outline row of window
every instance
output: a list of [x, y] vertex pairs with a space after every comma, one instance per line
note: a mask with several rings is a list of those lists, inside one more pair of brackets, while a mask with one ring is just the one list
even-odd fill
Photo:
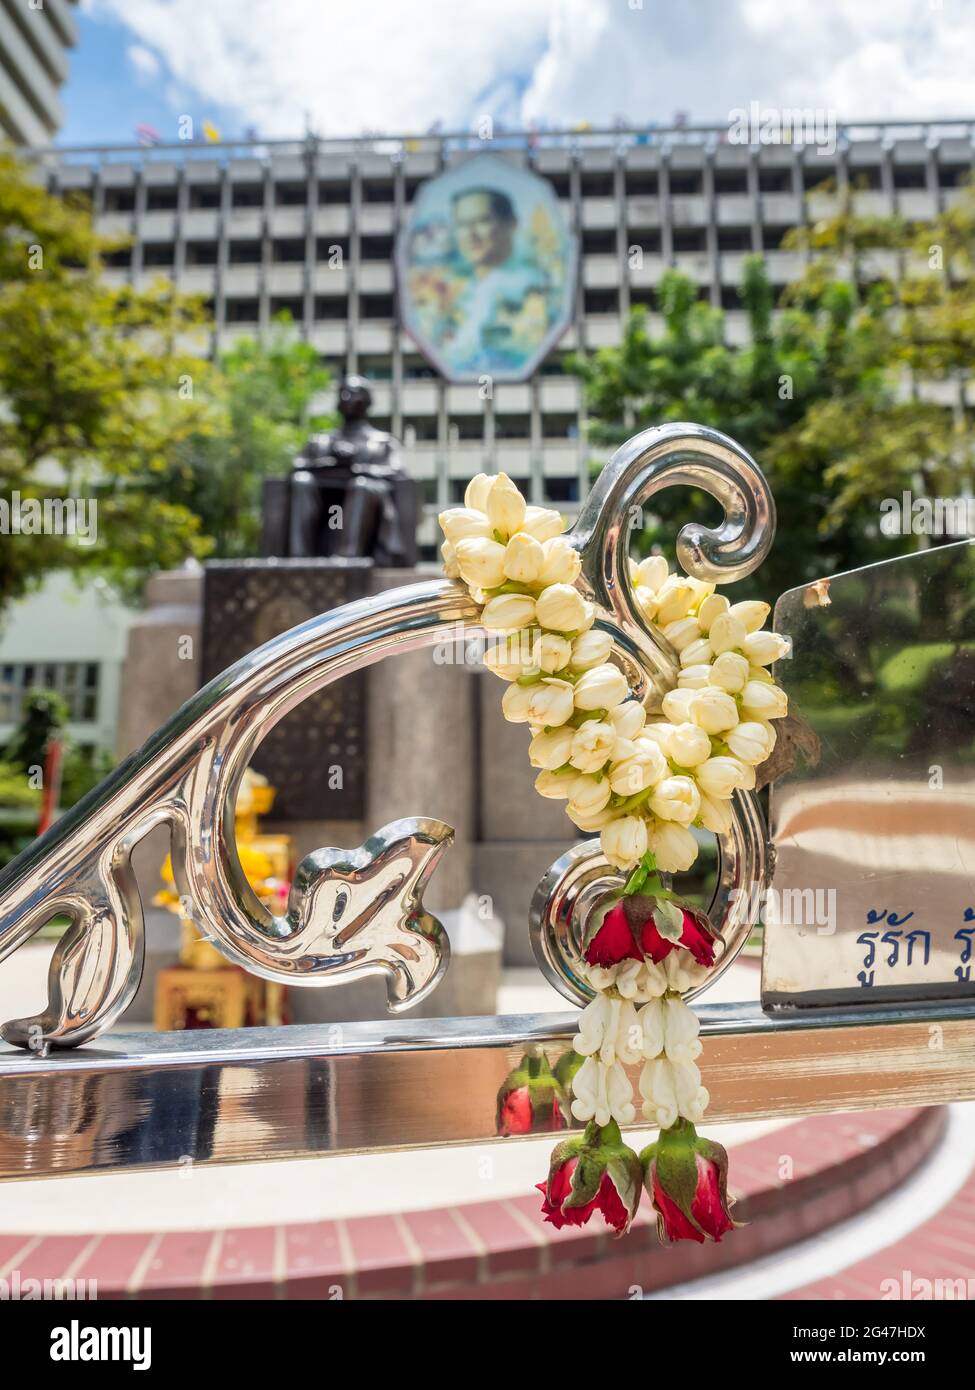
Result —
[[16, 723], [21, 717], [25, 695], [30, 689], [40, 687], [57, 691], [64, 699], [68, 707], [70, 721], [76, 722], [91, 722], [98, 718], [99, 665], [95, 663], [75, 663], [54, 662], [40, 663], [5, 664], [0, 669], [0, 723]]
[[[616, 194], [616, 178], [612, 171], [582, 171], [580, 178], [581, 197], [613, 198]], [[623, 185], [625, 197], [659, 196], [660, 180], [657, 171], [625, 171]], [[271, 185], [271, 204], [277, 206], [306, 206], [308, 199], [307, 181], [280, 181]], [[671, 169], [669, 179], [670, 195], [677, 197], [702, 195], [704, 188], [704, 171]], [[786, 193], [794, 191], [793, 170], [789, 166], [758, 169], [758, 189], [764, 193]], [[232, 182], [230, 190], [230, 207], [259, 209], [265, 207], [265, 186], [261, 183]], [[750, 191], [747, 169], [715, 169], [714, 180], [716, 194], [745, 194]], [[217, 184], [190, 184], [187, 199], [190, 210], [218, 210], [221, 206], [221, 187]], [[928, 185], [925, 165], [892, 165], [892, 186], [899, 190], [922, 189]], [[148, 211], [176, 211], [178, 204], [178, 189], [173, 185], [147, 187], [145, 204]], [[349, 205], [353, 191], [347, 182], [318, 181], [317, 205]], [[136, 210], [135, 187], [106, 188], [103, 203], [106, 212], [122, 213]], [[362, 180], [362, 201], [368, 204], [395, 202], [395, 186], [392, 180]], [[802, 183], [807, 191], [838, 175], [835, 164], [814, 159], [803, 166]], [[850, 168], [849, 175], [854, 187], [881, 190], [885, 182], [880, 165]], [[937, 181], [940, 188], [955, 188], [969, 176], [972, 166], [967, 163], [938, 164]], [[568, 172], [546, 175], [559, 197], [571, 197], [571, 180]], [[405, 200], [410, 201], [423, 180], [408, 179], [405, 186]]]
[[[543, 412], [540, 421], [541, 439], [556, 441], [574, 440], [578, 438], [579, 428], [577, 413], [561, 412]], [[449, 416], [446, 425], [446, 439], [452, 443], [479, 443], [484, 441], [484, 418], [482, 414]], [[494, 416], [494, 436], [497, 441], [529, 443], [531, 436], [530, 415], [519, 413], [503, 414], [499, 412]], [[437, 443], [439, 436], [437, 415], [410, 416], [403, 419], [402, 433], [405, 447], [410, 448], [418, 444]], [[377, 428], [390, 431], [392, 427], [391, 418], [373, 415], [371, 419]]]
[[[348, 237], [316, 238], [314, 263], [344, 267], [351, 256]], [[394, 253], [394, 239], [390, 236], [364, 235], [359, 238], [359, 259], [369, 263], [390, 263]], [[271, 241], [269, 264], [305, 264], [306, 244], [302, 238], [276, 238]], [[230, 266], [263, 264], [263, 243], [258, 239], [228, 241], [227, 262]], [[716, 229], [717, 250], [722, 251], [749, 251], [752, 247], [752, 228], [743, 226], [723, 226]], [[190, 240], [185, 243], [185, 264], [189, 267], [217, 266], [219, 245], [215, 240]], [[638, 248], [646, 255], [660, 255], [662, 248], [661, 230], [628, 228], [626, 232], [625, 253], [630, 256], [632, 248]], [[707, 251], [707, 230], [703, 227], [675, 227], [672, 231], [672, 242], [675, 253]], [[616, 231], [584, 231], [580, 246], [584, 255], [613, 256], [617, 254]], [[176, 258], [176, 243], [148, 241], [142, 244], [142, 262], [145, 267], [172, 268]], [[786, 225], [764, 225], [761, 229], [762, 250], [778, 249], [792, 228]], [[109, 254], [106, 262], [116, 268], [129, 268], [133, 251], [128, 247]]]
[[[621, 313], [621, 294], [617, 288], [586, 288], [582, 296], [582, 308], [585, 315], [606, 315]], [[224, 322], [228, 324], [258, 324], [260, 320], [260, 299], [255, 296], [230, 296], [225, 299]], [[396, 315], [394, 295], [386, 293], [358, 295], [358, 313], [361, 320], [393, 320]], [[344, 321], [349, 318], [349, 295], [339, 294], [334, 296], [318, 295], [313, 296], [312, 316], [315, 321]], [[287, 313], [296, 323], [304, 322], [305, 302], [301, 295], [284, 296], [272, 295], [269, 300], [269, 312], [271, 317]], [[659, 304], [654, 287], [636, 286], [630, 289], [629, 300], [631, 305], [642, 305], [654, 310]], [[724, 285], [721, 289], [722, 305], [730, 310], [740, 308], [740, 300], [737, 287]], [[709, 285], [698, 285], [698, 297], [703, 300], [710, 300]], [[773, 293], [778, 294], [784, 286], [773, 285]], [[210, 313], [215, 311], [214, 303], [210, 301]]]

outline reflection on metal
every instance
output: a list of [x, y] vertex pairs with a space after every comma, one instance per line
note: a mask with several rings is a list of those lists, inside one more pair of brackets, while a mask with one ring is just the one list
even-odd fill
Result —
[[[506, 1076], [529, 1048], [542, 1048], [552, 1067], [571, 1044], [577, 1017], [572, 1015], [383, 1021], [336, 1025], [182, 1033], [107, 1036], [87, 1049], [36, 1058], [0, 1045], [0, 1177], [37, 1176], [284, 1158], [473, 1142], [514, 1143], [495, 1135], [496, 1096]], [[975, 1001], [837, 1010], [803, 1010], [767, 1016], [755, 1005], [700, 1005], [712, 1121], [792, 1117], [808, 1114], [975, 1099]], [[935, 1023], [944, 1045], [930, 1046]]]
[[[553, 986], [574, 1003], [585, 1005], [595, 993], [580, 974], [587, 916], [609, 892], [621, 890], [627, 877], [608, 864], [597, 840], [577, 844], [553, 864], [540, 883], [532, 901], [529, 918], [532, 946], [538, 965]], [[721, 926], [717, 960], [704, 985], [686, 992], [688, 1001], [710, 986], [728, 968], [747, 941], [755, 919], [749, 884], [766, 884], [767, 870], [765, 824], [754, 796], [736, 793], [736, 812], [728, 833], [717, 836], [718, 856], [717, 885], [708, 911], [711, 921]]]
[[781, 776], [771, 791], [771, 835], [776, 855], [774, 893], [766, 919], [763, 999], [768, 1005], [852, 1003], [975, 995], [975, 543], [961, 542], [857, 570], [783, 594], [776, 608], [775, 626], [794, 640], [794, 657], [778, 665], [776, 675], [789, 694], [790, 709], [809, 725], [819, 744], [817, 758]]
[[[362, 852], [320, 851], [299, 864], [286, 913], [276, 918], [254, 895], [239, 864], [234, 837], [234, 804], [242, 776], [266, 733], [305, 698], [331, 682], [391, 655], [431, 645], [464, 625], [476, 627], [478, 611], [460, 582], [436, 579], [345, 605], [274, 638], [203, 687], [154, 737], [0, 874], [0, 961], [58, 913], [72, 920], [51, 961], [49, 1006], [39, 1015], [6, 1023], [0, 1031], [5, 1039], [39, 1053], [84, 1042], [110, 1026], [133, 998], [144, 961], [142, 908], [130, 861], [133, 847], [158, 825], [170, 828], [177, 888], [190, 899], [193, 919], [233, 963], [287, 985], [327, 985], [381, 970], [389, 979], [390, 1008], [406, 1007], [432, 989], [443, 968], [446, 946], [440, 926], [421, 914], [419, 896], [426, 877], [451, 831], [440, 823], [420, 818], [388, 825]], [[676, 656], [656, 628], [648, 630], [635, 609], [627, 571], [627, 537], [638, 510], [663, 488], [678, 485], [702, 488], [722, 503], [726, 520], [716, 531], [687, 525], [678, 538], [678, 554], [690, 574], [727, 583], [750, 573], [766, 555], [775, 529], [769, 490], [757, 465], [727, 437], [699, 426], [676, 424], [642, 432], [619, 450], [603, 471], [570, 537], [582, 555], [580, 586], [598, 606], [598, 624], [613, 635], [618, 659], [628, 668], [637, 694], [652, 708], [676, 682]], [[764, 873], [755, 807], [747, 798], [735, 808], [742, 825], [727, 841], [729, 883], [753, 882]], [[719, 888], [719, 933], [732, 921]]]

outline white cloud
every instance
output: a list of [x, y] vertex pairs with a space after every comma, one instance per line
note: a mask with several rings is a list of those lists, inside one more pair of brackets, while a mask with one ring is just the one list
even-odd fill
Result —
[[134, 38], [130, 58], [144, 75], [157, 54], [175, 81], [204, 107], [223, 108], [267, 136], [299, 134], [307, 116], [322, 133], [424, 130], [437, 120], [447, 129], [469, 128], [483, 114], [515, 124], [535, 119], [552, 124], [609, 123], [619, 115], [638, 123], [670, 119], [680, 109], [700, 121], [725, 121], [730, 110], [757, 101], [767, 105], [830, 108], [841, 117], [971, 115], [970, 55], [975, 49], [975, 7], [962, 0], [817, 0], [816, 5], [785, 5], [776, 0], [572, 0], [357, 0], [149, 0], [90, 0], [92, 14], [124, 23]]
[[149, 81], [158, 77], [161, 71], [159, 60], [151, 50], [140, 44], [132, 44], [127, 48], [126, 57], [138, 76], [142, 79]]

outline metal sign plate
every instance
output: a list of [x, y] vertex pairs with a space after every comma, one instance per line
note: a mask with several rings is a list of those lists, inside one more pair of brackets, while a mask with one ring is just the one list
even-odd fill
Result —
[[939, 998], [975, 992], [975, 545], [964, 541], [853, 571], [784, 593], [776, 607], [775, 628], [793, 639], [794, 654], [775, 669], [797, 718], [795, 766], [779, 775], [770, 796], [770, 833], [775, 853], [775, 877], [762, 913], [766, 922], [763, 974], [763, 1003], [811, 1005]]

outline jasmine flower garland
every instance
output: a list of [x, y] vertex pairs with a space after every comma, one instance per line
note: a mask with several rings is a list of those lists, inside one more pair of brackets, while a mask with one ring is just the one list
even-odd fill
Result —
[[[582, 564], [557, 511], [529, 505], [509, 477], [478, 474], [466, 488], [464, 506], [440, 513], [445, 571], [466, 582], [486, 630], [497, 635], [484, 663], [508, 685], [501, 702], [506, 720], [530, 726], [529, 756], [540, 795], [565, 801], [568, 817], [584, 833], [598, 833], [605, 859], [630, 875], [624, 893], [610, 903], [585, 945], [587, 978], [596, 995], [582, 1013], [574, 1050], [586, 1058], [573, 1079], [572, 1115], [588, 1124], [583, 1138], [566, 1140], [555, 1152], [542, 1211], [555, 1225], [576, 1224], [598, 1208], [622, 1234], [641, 1200], [631, 1174], [640, 1163], [663, 1237], [717, 1240], [730, 1226], [721, 1146], [698, 1139], [694, 1130], [709, 1101], [698, 1067], [697, 1019], [680, 996], [701, 982], [715, 962], [711, 926], [664, 888], [656, 874], [688, 871], [699, 853], [691, 825], [722, 834], [730, 828], [732, 793], [755, 787], [755, 770], [776, 744], [773, 721], [787, 714], [787, 700], [767, 668], [790, 651], [787, 640], [763, 628], [770, 606], [753, 600], [733, 605], [710, 584], [673, 572], [659, 555], [630, 566], [635, 599], [642, 614], [660, 630], [680, 659], [678, 682], [649, 717], [612, 658], [612, 637], [594, 629], [595, 610], [575, 586]], [[622, 1143], [619, 1126], [632, 1123], [637, 1112], [626, 1068], [642, 1063], [639, 1083], [643, 1118], [661, 1126], [661, 1138], [640, 1159]]]

